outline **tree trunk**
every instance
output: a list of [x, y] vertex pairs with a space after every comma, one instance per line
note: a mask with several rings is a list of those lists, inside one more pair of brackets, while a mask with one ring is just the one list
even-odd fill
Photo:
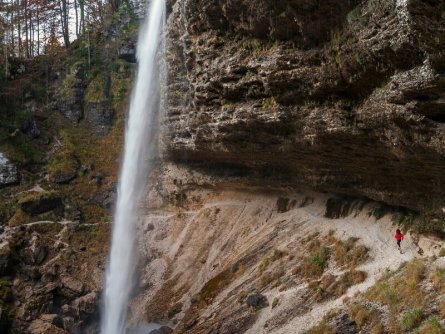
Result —
[[18, 52], [20, 58], [22, 54], [22, 49], [21, 30], [21, 8], [19, 0], [17, 0], [17, 11], [18, 37]]
[[24, 0], [24, 11], [25, 29], [25, 40], [26, 54], [25, 52], [26, 58], [29, 58], [29, 41], [28, 28], [29, 30], [28, 23], [28, 0]]
[[60, 15], [61, 19], [62, 31], [65, 47], [69, 47], [70, 44], [69, 39], [69, 34], [68, 19], [67, 4], [67, 0], [60, 0], [59, 3]]
[[37, 13], [37, 55], [41, 54], [40, 53], [40, 16], [39, 18], [40, 13]]
[[84, 14], [85, 16], [85, 10], [84, 6], [85, 0], [79, 0], [80, 12], [80, 25], [79, 30], [83, 36], [85, 33], [85, 19]]
[[79, 22], [78, 13], [78, 4], [77, 0], [74, 0], [75, 18], [75, 31], [77, 38], [79, 38], [80, 32]]
[[29, 22], [30, 28], [30, 53], [33, 58], [34, 55], [34, 40], [35, 36], [34, 25], [32, 20], [32, 16], [31, 14], [29, 20], [31, 21]]
[[5, 43], [5, 55], [4, 53], [5, 61], [5, 76], [4, 80], [7, 81], [8, 75], [8, 53], [7, 40]]
[[13, 54], [15, 49], [14, 32], [14, 4], [13, 0], [11, 0], [11, 18], [10, 22], [11, 32], [11, 48]]

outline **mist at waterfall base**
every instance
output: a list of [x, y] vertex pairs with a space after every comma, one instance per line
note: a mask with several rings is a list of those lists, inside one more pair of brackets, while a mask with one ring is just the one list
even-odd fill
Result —
[[136, 225], [139, 216], [138, 209], [146, 187], [150, 166], [150, 161], [157, 151], [157, 143], [153, 139], [157, 129], [156, 119], [160, 106], [160, 98], [162, 73], [163, 40], [165, 16], [165, 0], [152, 0], [148, 5], [146, 18], [141, 28], [137, 46], [138, 70], [129, 108], [129, 116], [126, 127], [124, 152], [119, 181], [116, 209], [114, 214], [110, 256], [106, 274], [104, 297], [104, 306], [101, 323], [101, 334], [122, 334], [125, 329], [129, 299], [134, 283], [135, 262], [137, 249], [135, 237]]

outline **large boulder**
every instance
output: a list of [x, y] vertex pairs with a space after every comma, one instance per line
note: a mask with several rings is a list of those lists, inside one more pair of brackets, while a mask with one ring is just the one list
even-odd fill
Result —
[[0, 188], [6, 186], [17, 184], [19, 181], [19, 177], [17, 167], [13, 164], [5, 157], [3, 153], [0, 152]]
[[78, 159], [73, 154], [72, 150], [59, 150], [50, 162], [48, 168], [49, 179], [58, 184], [67, 184], [77, 177], [78, 170], [80, 166]]
[[79, 316], [80, 313], [89, 314], [93, 314], [97, 311], [98, 301], [98, 294], [94, 291], [89, 293], [88, 294], [76, 299], [72, 302], [72, 306], [76, 311]]
[[[76, 278], [64, 274], [61, 278], [62, 285], [59, 290], [59, 294], [69, 299], [73, 299], [78, 297], [82, 295], [84, 291], [84, 284]], [[85, 300], [79, 301], [77, 302], [77, 306], [81, 306], [85, 309], [89, 308], [86, 306], [87, 302], [91, 296], [85, 298]]]
[[21, 254], [23, 262], [28, 265], [38, 265], [42, 263], [45, 259], [47, 254], [47, 248], [39, 234], [34, 234], [30, 241], [30, 245], [21, 251]]
[[46, 212], [50, 211], [54, 209], [62, 207], [62, 197], [58, 193], [51, 191], [34, 191], [23, 194], [19, 199], [18, 203], [21, 209], [25, 212], [32, 215], [40, 214]]
[[267, 298], [263, 295], [259, 293], [256, 293], [249, 295], [246, 300], [246, 303], [247, 305], [256, 309], [260, 309], [268, 306], [268, 302]]

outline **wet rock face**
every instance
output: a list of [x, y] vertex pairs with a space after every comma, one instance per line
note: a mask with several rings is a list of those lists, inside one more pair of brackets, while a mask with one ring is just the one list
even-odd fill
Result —
[[18, 183], [19, 179], [18, 171], [16, 166], [13, 164], [0, 152], [0, 188]]
[[363, 196], [393, 204], [419, 209], [443, 204], [445, 175], [445, 107], [445, 52], [445, 3], [418, 0], [404, 1], [316, 1], [304, 0], [282, 1], [222, 1], [178, 0], [173, 6], [169, 19], [168, 46], [169, 72], [168, 107], [162, 125], [164, 155], [171, 160], [195, 162], [201, 166], [231, 166], [248, 177], [258, 172], [263, 177], [278, 174], [282, 183], [293, 185], [307, 185], [320, 190]]

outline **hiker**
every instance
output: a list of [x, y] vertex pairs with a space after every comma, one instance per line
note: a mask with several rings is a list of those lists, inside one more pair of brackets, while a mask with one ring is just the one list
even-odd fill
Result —
[[400, 229], [397, 229], [396, 231], [395, 238], [397, 241], [398, 248], [400, 249], [400, 244], [404, 237], [404, 234], [401, 233]]

